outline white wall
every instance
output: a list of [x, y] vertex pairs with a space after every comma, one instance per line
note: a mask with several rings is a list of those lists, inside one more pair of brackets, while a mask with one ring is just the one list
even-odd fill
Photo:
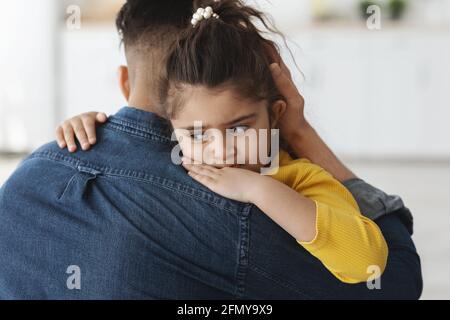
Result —
[[339, 154], [352, 157], [373, 158], [403, 158], [438, 159], [450, 157], [450, 126], [448, 122], [450, 115], [450, 30], [397, 28], [373, 32], [363, 28], [356, 30], [352, 28], [326, 28], [317, 30], [297, 31], [295, 39], [302, 49], [293, 48], [301, 68], [305, 75], [305, 81], [298, 81], [300, 87], [305, 94], [308, 116], [325, 138]]
[[13, 0], [0, 0], [1, 15], [0, 24], [0, 37], [1, 41], [0, 58], [0, 149], [8, 149], [14, 151], [24, 151], [34, 147], [49, 139], [53, 136], [54, 122], [55, 80], [54, 57], [55, 40], [56, 0]]
[[110, 114], [116, 113], [119, 108], [126, 105], [126, 101], [122, 96], [118, 84], [117, 72], [119, 65], [126, 64], [123, 51], [119, 46], [119, 39], [116, 30], [112, 27], [87, 26], [81, 30], [67, 30], [62, 33], [62, 48], [63, 58], [61, 71], [63, 84], [62, 88], [63, 96], [62, 103], [63, 107], [60, 113], [62, 120], [80, 113], [90, 111], [100, 111]]

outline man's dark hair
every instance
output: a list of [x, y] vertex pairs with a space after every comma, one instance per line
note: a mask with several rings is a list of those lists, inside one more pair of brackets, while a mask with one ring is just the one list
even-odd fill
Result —
[[130, 83], [131, 87], [135, 87], [138, 83], [146, 88], [152, 104], [157, 107], [159, 99], [158, 97], [159, 93], [160, 79], [165, 77], [165, 63], [171, 47], [175, 42], [180, 33], [190, 25], [190, 21], [193, 13], [193, 0], [127, 0], [119, 12], [116, 19], [116, 25], [124, 47], [128, 66]]
[[124, 43], [126, 48], [131, 46], [140, 45], [160, 45], [153, 42], [158, 39], [165, 39], [165, 35], [181, 30], [189, 25], [193, 12], [193, 0], [128, 0], [123, 6], [118, 14], [116, 21], [116, 25]]

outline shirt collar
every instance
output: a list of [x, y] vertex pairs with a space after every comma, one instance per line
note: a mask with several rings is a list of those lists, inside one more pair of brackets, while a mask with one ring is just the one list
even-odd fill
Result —
[[113, 121], [120, 121], [124, 123], [128, 124], [137, 130], [141, 130], [147, 132], [155, 133], [162, 136], [167, 137], [169, 140], [171, 137], [171, 126], [168, 120], [161, 117], [154, 113], [131, 107], [126, 106], [119, 110], [111, 119]]

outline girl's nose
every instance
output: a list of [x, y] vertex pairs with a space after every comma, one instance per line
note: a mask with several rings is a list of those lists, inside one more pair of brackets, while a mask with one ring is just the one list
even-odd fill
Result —
[[228, 148], [223, 146], [223, 145], [221, 146], [217, 146], [215, 147], [213, 152], [212, 157], [213, 158], [215, 163], [219, 165], [231, 165], [235, 164], [236, 153], [234, 148], [230, 147]]
[[215, 164], [220, 165], [234, 165], [236, 161], [236, 149], [233, 141], [227, 142], [225, 138], [218, 137], [214, 137], [214, 141], [212, 141], [213, 147], [211, 150], [214, 153], [211, 155], [214, 160]]

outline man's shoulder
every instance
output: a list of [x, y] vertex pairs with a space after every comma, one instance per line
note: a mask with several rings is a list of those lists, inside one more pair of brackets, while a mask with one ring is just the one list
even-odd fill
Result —
[[[43, 188], [49, 185], [48, 181], [57, 179], [60, 177], [60, 173], [69, 171], [70, 169], [68, 165], [62, 165], [63, 161], [53, 161], [51, 160], [63, 159], [66, 157], [58, 152], [58, 147], [55, 141], [42, 146], [23, 159], [2, 187], [2, 191], [15, 194], [20, 190], [38, 188]], [[68, 164], [70, 160], [68, 157], [65, 160]], [[62, 164], [58, 166], [58, 162]]]
[[51, 179], [58, 179], [61, 172], [70, 172], [74, 170], [81, 161], [61, 151], [55, 142], [51, 142], [40, 147], [22, 160], [6, 182], [4, 184], [10, 187], [14, 184], [45, 187], [42, 184]]
[[21, 165], [34, 166], [40, 162], [44, 164], [47, 163], [47, 165], [53, 168], [55, 167], [55, 162], [58, 162], [62, 165], [70, 166], [75, 167], [81, 160], [78, 159], [70, 153], [66, 149], [62, 149], [57, 145], [56, 140], [43, 145], [34, 151], [22, 161]]
[[114, 189], [126, 188], [124, 189], [134, 188], [143, 192], [136, 193], [146, 195], [156, 193], [170, 197], [175, 201], [192, 199], [198, 206], [202, 203], [208, 207], [212, 205], [218, 209], [239, 213], [247, 212], [249, 206], [232, 200], [221, 197], [193, 180], [180, 165], [173, 163], [170, 149], [159, 147], [152, 148], [152, 145], [139, 145], [139, 147], [121, 148], [114, 146], [109, 146], [113, 141], [101, 140], [88, 152], [80, 151], [72, 153], [62, 149], [54, 142], [46, 144], [37, 149], [24, 160], [11, 178], [11, 186], [20, 187], [20, 185], [27, 184], [27, 188], [43, 185], [47, 180], [49, 189], [54, 184], [51, 180], [58, 179], [67, 181], [75, 174], [85, 174], [103, 177], [102, 182], [114, 184]]

